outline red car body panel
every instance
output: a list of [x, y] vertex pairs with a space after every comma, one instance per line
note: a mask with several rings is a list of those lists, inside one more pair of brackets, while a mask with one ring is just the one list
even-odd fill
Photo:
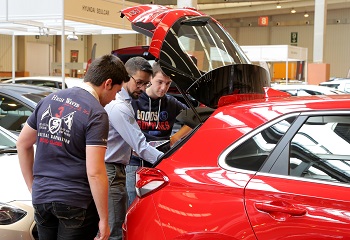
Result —
[[133, 229], [126, 232], [126, 239], [158, 239], [293, 239], [335, 239], [342, 235], [350, 238], [350, 195], [343, 193], [350, 191], [349, 186], [342, 185], [325, 188], [323, 184], [312, 182], [301, 182], [300, 178], [288, 179], [284, 176], [276, 176], [238, 170], [231, 172], [218, 166], [218, 157], [224, 149], [244, 135], [268, 121], [287, 113], [314, 110], [350, 110], [350, 95], [339, 96], [324, 96], [289, 98], [274, 98], [270, 100], [264, 99], [238, 103], [225, 106], [216, 110], [190, 139], [167, 159], [163, 159], [156, 167], [166, 174], [169, 178], [169, 183], [164, 188], [143, 198], [137, 198], [127, 213], [126, 224], [128, 229]]
[[141, 5], [127, 8], [121, 11], [121, 12], [130, 22], [134, 24], [138, 23], [151, 24], [155, 27], [153, 30], [144, 29], [147, 31], [150, 31], [153, 35], [149, 50], [150, 53], [157, 58], [159, 58], [161, 47], [167, 32], [174, 23], [176, 21], [183, 16], [201, 16], [206, 15], [201, 13], [190, 8], [178, 10], [158, 5]]
[[[292, 165], [289, 144], [292, 145], [292, 139], [310, 116], [324, 118], [322, 114], [350, 116], [350, 95], [290, 97], [283, 93], [267, 88], [259, 93], [254, 86], [266, 81], [266, 74], [247, 61], [236, 43], [221, 46], [222, 42], [231, 42], [226, 32], [211, 19], [207, 21], [206, 15], [192, 9], [177, 10], [155, 5], [143, 5], [129, 8], [122, 11], [135, 28], [152, 38], [150, 51], [159, 61], [163, 70], [167, 70], [181, 89], [203, 99], [208, 98], [209, 107], [216, 108], [208, 118], [198, 124], [190, 135], [168, 152], [151, 168], [140, 168], [151, 173], [137, 182], [136, 187], [139, 195], [128, 210], [124, 225], [124, 240], [168, 240], [172, 239], [193, 240], [260, 239], [264, 240], [285, 239], [350, 239], [350, 198], [350, 174], [342, 172], [338, 173], [346, 180], [335, 182], [311, 179], [290, 175], [291, 167], [285, 163]], [[282, 121], [287, 132], [277, 132], [277, 141], [273, 143], [276, 132], [266, 132], [272, 135], [266, 142], [255, 141], [256, 144], [265, 144], [272, 149], [257, 170], [239, 168], [226, 162], [226, 157], [243, 145], [250, 149], [252, 145], [244, 145], [263, 131]], [[345, 127], [350, 126], [350, 120], [344, 120], [343, 136], [337, 136], [350, 144], [349, 131]], [[198, 65], [191, 65], [187, 58], [191, 52], [197, 53]], [[186, 41], [181, 42], [181, 36], [190, 41], [196, 39], [196, 51], [191, 51], [194, 45], [185, 47]], [[200, 58], [197, 49], [204, 45], [204, 55], [208, 58]], [[247, 151], [246, 155], [236, 160], [250, 161], [251, 153]], [[235, 161], [235, 155], [230, 156], [229, 161]], [[315, 122], [322, 126], [328, 121]], [[211, 66], [203, 68], [207, 60]], [[286, 135], [292, 127], [290, 139]], [[272, 153], [279, 154], [276, 158], [271, 157]], [[322, 167], [328, 166], [327, 158]], [[286, 141], [285, 145], [281, 144], [281, 139]], [[264, 150], [263, 146], [255, 151]], [[309, 125], [316, 123], [311, 121]]]
[[249, 183], [246, 188], [245, 194], [247, 214], [258, 239], [309, 239], [313, 240], [328, 239], [347, 239], [339, 237], [344, 236], [350, 237], [349, 227], [350, 225], [350, 194], [343, 194], [350, 190], [349, 186], [338, 186], [334, 185], [328, 186], [312, 182], [301, 182], [300, 179], [286, 179], [282, 176], [278, 177], [264, 176], [258, 174]]

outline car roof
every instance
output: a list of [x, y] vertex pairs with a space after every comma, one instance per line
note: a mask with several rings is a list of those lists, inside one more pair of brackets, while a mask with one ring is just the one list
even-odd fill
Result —
[[320, 95], [298, 96], [275, 97], [256, 99], [258, 100], [235, 102], [227, 106], [234, 106], [234, 108], [240, 108], [244, 109], [249, 112], [249, 109], [261, 109], [258, 111], [262, 111], [262, 109], [269, 109], [277, 113], [275, 115], [280, 115], [284, 113], [289, 113], [305, 111], [318, 110], [350, 110], [350, 94], [340, 94], [336, 95]]
[[[12, 83], [14, 79], [15, 82], [21, 80], [37, 80], [50, 81], [62, 83], [62, 76], [32, 76], [30, 77], [20, 77], [12, 79], [7, 79], [9, 80], [2, 81], [2, 83]], [[65, 82], [68, 87], [72, 87], [77, 85], [82, 82], [83, 82], [83, 79], [81, 78], [65, 77]]]
[[[222, 128], [236, 128], [242, 125], [242, 133], [245, 132], [250, 131], [255, 128], [283, 115], [296, 114], [300, 114], [300, 112], [306, 112], [313, 111], [315, 115], [317, 111], [323, 112], [326, 111], [349, 111], [350, 107], [350, 94], [339, 94], [337, 95], [324, 95], [294, 96], [263, 98], [249, 101], [237, 101], [218, 108], [210, 116], [202, 127], [210, 129], [218, 125], [217, 121], [220, 121], [219, 125], [222, 125]], [[246, 126], [247, 123], [249, 127]]]
[[320, 83], [321, 86], [324, 85], [340, 84], [345, 83], [350, 83], [350, 79], [347, 80], [343, 79], [342, 80], [338, 79], [339, 80], [335, 80], [323, 82]]
[[282, 90], [293, 90], [302, 89], [316, 91], [326, 94], [337, 94], [346, 93], [338, 90], [335, 90], [325, 86], [316, 85], [300, 84], [290, 84], [286, 85], [282, 84], [275, 84], [277, 85], [273, 85], [272, 88]]
[[38, 86], [32, 85], [1, 83], [0, 86], [0, 93], [18, 99], [22, 101], [26, 104], [32, 107], [32, 108], [36, 106], [38, 100], [48, 95], [53, 92], [57, 91], [59, 89]]

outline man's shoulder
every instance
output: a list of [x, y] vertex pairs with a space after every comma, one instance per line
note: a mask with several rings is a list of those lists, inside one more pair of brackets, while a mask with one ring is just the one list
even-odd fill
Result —
[[174, 105], [178, 105], [183, 106], [181, 107], [185, 109], [188, 108], [185, 104], [180, 101], [175, 97], [171, 95], [167, 94], [165, 94], [164, 99], [166, 99], [167, 102]]
[[117, 99], [113, 100], [105, 106], [105, 109], [107, 113], [116, 112], [122, 112], [120, 113], [126, 112], [130, 112], [131, 110], [131, 105], [125, 101], [121, 99]]

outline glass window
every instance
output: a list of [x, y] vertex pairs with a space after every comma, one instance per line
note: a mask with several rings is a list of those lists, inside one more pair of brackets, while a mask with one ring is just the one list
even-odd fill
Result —
[[295, 117], [291, 117], [281, 121], [265, 129], [246, 141], [241, 144], [237, 147], [232, 150], [227, 156], [225, 160], [226, 164], [232, 167], [238, 168], [246, 170], [258, 171], [265, 161], [271, 152], [275, 147], [281, 138], [286, 132], [289, 128], [291, 124], [295, 119]]
[[308, 119], [294, 136], [290, 144], [290, 155], [289, 160], [290, 176], [309, 178], [320, 180], [336, 182], [350, 182], [350, 116], [314, 116], [308, 118]]
[[8, 130], [15, 131], [19, 131], [23, 128], [22, 124], [26, 122], [27, 118], [29, 117], [32, 112], [33, 111], [16, 100], [8, 97], [6, 96], [0, 95], [0, 126], [1, 126]]

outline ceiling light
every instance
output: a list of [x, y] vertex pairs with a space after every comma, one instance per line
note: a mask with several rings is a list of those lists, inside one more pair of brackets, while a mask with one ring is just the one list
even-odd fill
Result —
[[296, 10], [294, 8], [292, 8], [291, 13], [294, 13], [292, 14], [296, 13]]
[[281, 8], [281, 4], [280, 6], [279, 1], [276, 5], [276, 8], [280, 9]]
[[305, 12], [304, 17], [307, 17], [305, 18], [309, 17], [309, 14], [307, 12]]
[[75, 41], [78, 40], [78, 36], [75, 35], [75, 32], [73, 32], [73, 34], [67, 36], [67, 40]]

